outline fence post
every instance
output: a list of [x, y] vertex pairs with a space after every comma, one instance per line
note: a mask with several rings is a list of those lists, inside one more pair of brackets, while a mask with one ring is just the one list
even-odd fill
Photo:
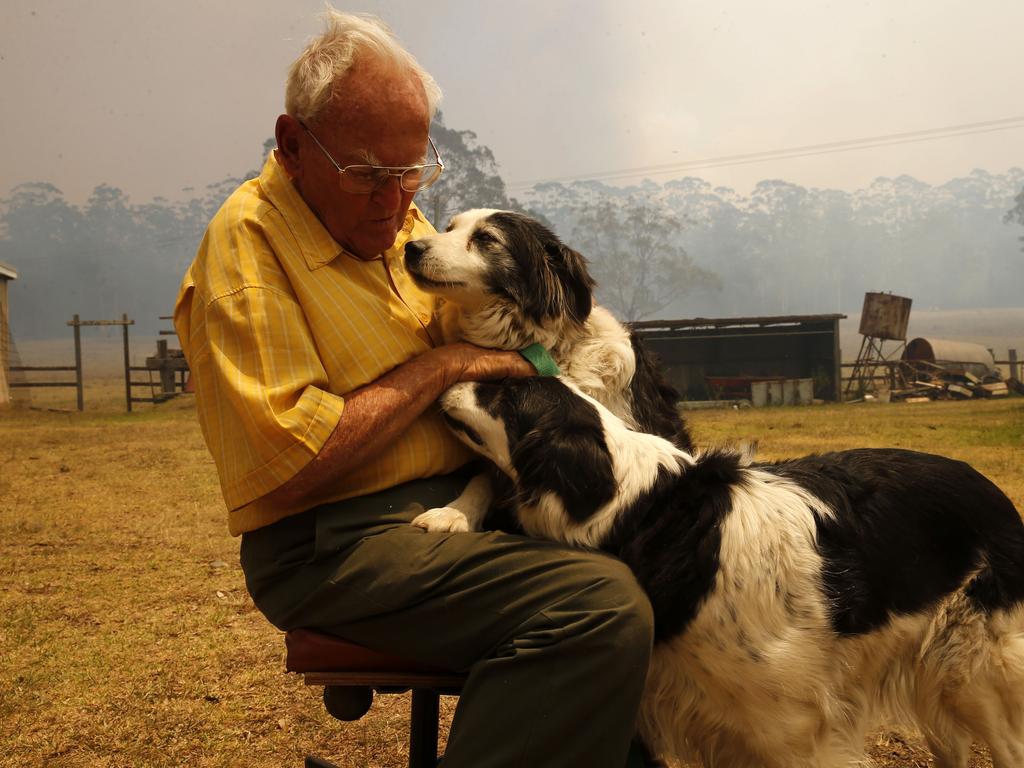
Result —
[[1010, 377], [1021, 382], [1021, 378], [1018, 374], [1018, 366], [1017, 349], [1009, 349], [1008, 354], [1010, 369]]
[[72, 322], [74, 329], [75, 366], [76, 376], [77, 404], [77, 408], [80, 412], [84, 411], [84, 398], [80, 327], [80, 319], [78, 314], [74, 314]]
[[126, 313], [122, 313], [122, 320], [124, 355], [125, 386], [126, 394], [126, 406], [129, 413], [132, 411], [132, 402], [129, 342], [128, 318]]

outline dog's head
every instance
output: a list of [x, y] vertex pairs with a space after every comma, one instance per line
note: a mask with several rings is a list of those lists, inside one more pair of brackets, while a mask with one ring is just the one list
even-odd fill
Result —
[[592, 309], [593, 282], [583, 256], [566, 246], [547, 228], [535, 220], [518, 213], [477, 208], [455, 216], [447, 231], [407, 243], [405, 249], [406, 268], [415, 282], [424, 290], [447, 298], [461, 307], [473, 309], [496, 303], [513, 306], [519, 315], [537, 325], [544, 325], [553, 320], [583, 323]]
[[616, 418], [560, 379], [549, 377], [527, 377], [490, 382], [463, 383], [450, 388], [440, 400], [446, 422], [463, 442], [492, 461], [514, 481], [520, 505], [533, 507], [550, 495], [572, 523], [584, 523], [614, 497], [616, 486], [611, 454], [605, 439], [605, 420]]

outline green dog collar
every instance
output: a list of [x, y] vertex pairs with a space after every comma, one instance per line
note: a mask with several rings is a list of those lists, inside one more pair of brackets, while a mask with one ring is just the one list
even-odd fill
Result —
[[557, 364], [546, 349], [539, 343], [535, 343], [519, 351], [519, 353], [529, 362], [534, 366], [540, 376], [556, 376], [560, 374], [560, 370]]

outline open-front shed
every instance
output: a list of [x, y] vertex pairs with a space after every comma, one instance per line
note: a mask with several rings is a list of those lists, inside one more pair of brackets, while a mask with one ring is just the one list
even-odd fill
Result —
[[659, 357], [668, 378], [686, 400], [700, 400], [751, 396], [751, 385], [759, 382], [787, 379], [810, 379], [816, 399], [840, 400], [840, 357], [838, 324], [845, 314], [718, 318], [702, 318], [637, 322], [631, 325]]
[[10, 342], [8, 296], [8, 283], [17, 278], [17, 273], [14, 268], [0, 261], [0, 405], [7, 405], [10, 401], [10, 396], [8, 382], [8, 375], [10, 363]]

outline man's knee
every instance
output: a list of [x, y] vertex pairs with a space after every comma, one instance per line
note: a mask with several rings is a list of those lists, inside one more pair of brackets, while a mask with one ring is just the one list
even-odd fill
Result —
[[620, 662], [625, 661], [645, 666], [653, 644], [654, 628], [653, 612], [649, 599], [627, 566], [617, 560], [600, 556], [593, 581], [571, 597], [563, 607], [568, 610], [560, 618], [549, 615], [568, 632], [579, 636], [588, 654], [612, 656]]
[[615, 615], [610, 628], [620, 650], [631, 652], [646, 659], [649, 655], [653, 644], [654, 630], [654, 621], [653, 610], [649, 599], [627, 566], [617, 561], [612, 561], [612, 566], [608, 572], [608, 580], [606, 588], [615, 606]]

